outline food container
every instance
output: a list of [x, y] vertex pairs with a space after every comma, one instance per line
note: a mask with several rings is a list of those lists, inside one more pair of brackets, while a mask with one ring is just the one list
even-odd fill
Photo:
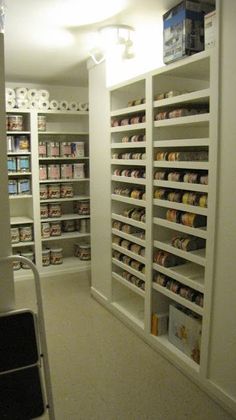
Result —
[[42, 266], [49, 266], [50, 264], [50, 249], [43, 249], [42, 252]]
[[14, 136], [7, 136], [7, 152], [10, 153], [15, 151], [15, 143]]
[[48, 197], [48, 186], [44, 184], [41, 184], [40, 187], [40, 200], [46, 200]]
[[55, 199], [60, 198], [60, 184], [54, 183], [56, 184], [49, 184], [48, 187], [48, 198], [51, 199]]
[[6, 131], [8, 131], [9, 124], [8, 119], [8, 115], [6, 115]]
[[61, 178], [66, 179], [72, 179], [73, 175], [72, 164], [61, 164]]
[[[17, 260], [14, 260], [12, 264], [13, 270], [16, 271], [20, 269], [21, 269], [21, 262]], [[16, 254], [13, 255], [20, 256], [20, 253]]]
[[62, 228], [63, 232], [74, 232], [76, 228], [75, 220], [66, 220], [62, 222]]
[[28, 242], [33, 240], [33, 230], [31, 225], [27, 225], [29, 226], [20, 226], [19, 229], [20, 241], [23, 242]]
[[57, 236], [61, 236], [61, 222], [59, 221], [54, 221], [56, 222], [51, 222], [50, 225], [50, 236], [54, 237]]
[[61, 211], [61, 205], [56, 203], [51, 203], [53, 204], [49, 204], [49, 217], [61, 217], [62, 212]]
[[86, 219], [82, 219], [78, 222], [80, 222], [79, 225], [79, 229], [78, 229], [80, 233], [87, 233], [87, 221]]
[[62, 142], [60, 145], [60, 156], [63, 157], [70, 157], [72, 153], [71, 148], [71, 143], [69, 142]]
[[49, 238], [50, 236], [50, 223], [48, 222], [45, 222], [41, 223], [41, 234], [42, 238]]
[[19, 243], [20, 239], [19, 228], [17, 228], [13, 227], [12, 229], [11, 227], [11, 243], [13, 244], [15, 243]]
[[[28, 252], [21, 253], [21, 256], [27, 258], [32, 262], [34, 262], [34, 253], [32, 251], [28, 251]], [[21, 265], [22, 268], [25, 269], [30, 269], [29, 265], [26, 263], [22, 262]]]
[[16, 172], [17, 170], [17, 161], [15, 157], [9, 157], [7, 158], [8, 172]]
[[81, 260], [85, 260], [83, 261], [90, 260], [91, 258], [91, 248], [89, 244], [78, 244], [78, 248], [79, 248], [78, 252], [78, 256], [80, 259]]
[[71, 148], [72, 156], [75, 157], [80, 158], [84, 157], [84, 142], [78, 142], [74, 143], [71, 143]]
[[30, 143], [28, 137], [24, 135], [20, 135], [22, 136], [17, 136], [15, 139], [15, 148], [17, 152], [29, 152], [30, 148]]
[[17, 195], [17, 180], [9, 180], [8, 183], [8, 192], [10, 196]]
[[39, 180], [46, 180], [47, 178], [47, 165], [40, 165], [39, 168]]
[[73, 197], [74, 193], [73, 192], [73, 185], [71, 184], [61, 184], [60, 189], [60, 193], [59, 197], [64, 198], [69, 198]]
[[48, 142], [47, 145], [47, 153], [48, 157], [59, 157], [60, 155], [60, 151], [59, 142]]
[[44, 141], [40, 141], [38, 145], [38, 149], [39, 157], [43, 158], [46, 157], [47, 157], [47, 143]]
[[48, 205], [46, 204], [41, 204], [40, 207], [40, 215], [41, 219], [46, 218], [48, 218], [49, 213], [48, 210]]
[[84, 201], [79, 201], [74, 203], [74, 212], [79, 214], [80, 215], [89, 215], [90, 213], [90, 201], [88, 200], [82, 200]]
[[63, 263], [63, 252], [62, 248], [51, 248], [50, 255], [50, 261], [52, 265], [58, 265]]
[[23, 129], [23, 116], [21, 115], [8, 115], [8, 130], [11, 131], [22, 131]]
[[30, 170], [30, 160], [29, 156], [18, 156], [17, 159], [17, 171], [20, 172], [29, 172]]
[[48, 179], [51, 180], [56, 180], [60, 179], [60, 165], [58, 164], [52, 165], [54, 164], [50, 164], [49, 166], [48, 164]]
[[81, 179], [85, 178], [85, 173], [84, 168], [85, 164], [83, 163], [75, 163], [77, 164], [73, 164], [73, 178], [76, 179]]
[[46, 131], [46, 116], [40, 115], [38, 115], [38, 131]]
[[18, 194], [21, 195], [25, 195], [30, 194], [31, 190], [31, 184], [30, 179], [26, 178], [24, 179], [18, 179], [17, 184]]

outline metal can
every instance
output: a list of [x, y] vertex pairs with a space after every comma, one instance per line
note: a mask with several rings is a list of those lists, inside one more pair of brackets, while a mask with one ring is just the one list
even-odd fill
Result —
[[21, 115], [8, 115], [8, 130], [11, 131], [22, 131], [23, 129], [23, 116]]
[[48, 186], [44, 184], [41, 184], [40, 187], [40, 200], [46, 200], [48, 197]]
[[16, 172], [17, 170], [17, 161], [15, 157], [9, 157], [7, 158], [8, 172]]
[[69, 184], [61, 184], [60, 189], [60, 197], [63, 198], [69, 198], [73, 197], [74, 193], [73, 192], [73, 185], [68, 183]]
[[[33, 251], [29, 251], [27, 252], [21, 253], [21, 256], [27, 258], [32, 262], [34, 262], [34, 255]], [[21, 262], [21, 267], [24, 269], [30, 269], [29, 265], [28, 264], [23, 262], [22, 264]]]
[[66, 179], [72, 179], [73, 172], [72, 168], [72, 164], [61, 164], [61, 178]]
[[52, 164], [48, 165], [48, 179], [51, 180], [56, 180], [60, 179], [60, 165], [58, 164]]
[[48, 187], [48, 198], [51, 199], [55, 199], [60, 198], [60, 184], [56, 184], [56, 183], [54, 184], [49, 184]]
[[39, 180], [46, 180], [47, 178], [47, 165], [40, 165], [39, 168]]
[[49, 266], [50, 264], [50, 249], [43, 249], [42, 252], [42, 266]]
[[48, 218], [49, 213], [48, 210], [48, 205], [46, 204], [41, 204], [40, 207], [40, 216], [43, 220], [43, 218]]
[[38, 131], [46, 131], [46, 116], [40, 115], [38, 115]]
[[8, 183], [8, 192], [10, 196], [17, 195], [17, 180], [9, 180]]
[[41, 223], [41, 234], [42, 238], [49, 238], [50, 236], [50, 223], [48, 222], [45, 222]]
[[39, 157], [47, 157], [47, 143], [44, 141], [40, 141], [38, 145], [38, 149]]
[[21, 195], [25, 195], [30, 194], [31, 190], [31, 184], [30, 179], [26, 178], [24, 179], [19, 179], [17, 183], [18, 189], [18, 194]]
[[19, 227], [20, 241], [23, 242], [29, 242], [33, 240], [33, 230], [31, 225], [27, 225], [29, 226], [21, 226]]
[[79, 244], [79, 256], [80, 260], [90, 260], [91, 258], [91, 248], [89, 244]]
[[17, 159], [17, 171], [20, 172], [29, 172], [30, 170], [30, 160], [28, 156], [18, 156]]
[[12, 228], [11, 229], [11, 242], [12, 244], [16, 243], [19, 243], [20, 239], [19, 228], [14, 227]]
[[60, 156], [63, 157], [70, 157], [72, 153], [71, 146], [71, 142], [62, 142], [60, 145]]
[[61, 211], [61, 206], [60, 204], [52, 203], [51, 205], [50, 203], [48, 207], [49, 209], [48, 213], [49, 217], [61, 217], [62, 212]]
[[88, 200], [84, 200], [82, 201], [78, 201], [75, 205], [77, 209], [78, 214], [81, 215], [89, 215], [90, 213], [90, 201]]
[[63, 232], [74, 232], [75, 230], [75, 220], [66, 220], [62, 222], [62, 228]]
[[52, 265], [58, 265], [63, 263], [63, 252], [62, 248], [51, 248], [50, 255], [50, 261]]
[[60, 155], [60, 151], [59, 142], [48, 142], [47, 145], [47, 153], [48, 157], [59, 157]]
[[57, 236], [61, 236], [61, 222], [59, 221], [54, 221], [56, 222], [51, 222], [50, 225], [50, 236], [54, 236], [53, 237]]

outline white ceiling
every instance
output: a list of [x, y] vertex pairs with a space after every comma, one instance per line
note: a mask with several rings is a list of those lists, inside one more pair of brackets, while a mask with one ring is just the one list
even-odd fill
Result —
[[[178, 2], [177, 0], [48, 0], [5, 0], [6, 6], [5, 41], [5, 62], [6, 80], [10, 82], [28, 82], [37, 83], [87, 86], [87, 73], [86, 62], [88, 58], [88, 52], [92, 45], [91, 36], [98, 28], [107, 24], [124, 24], [136, 27], [139, 23], [152, 24], [159, 21], [163, 13]], [[86, 24], [81, 26], [81, 19], [86, 5], [90, 6], [90, 12]], [[60, 13], [60, 8], [65, 4], [68, 10], [72, 11], [72, 20], [67, 20], [66, 12]], [[97, 22], [91, 23], [96, 5], [100, 5]], [[61, 39], [60, 43], [55, 44], [55, 36], [61, 35], [62, 30], [67, 37]]]

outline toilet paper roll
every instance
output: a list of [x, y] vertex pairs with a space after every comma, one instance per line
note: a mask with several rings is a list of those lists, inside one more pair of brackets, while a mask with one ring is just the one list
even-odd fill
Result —
[[14, 89], [10, 88], [6, 88], [6, 99], [15, 99], [15, 95], [16, 97]]
[[37, 100], [33, 99], [32, 98], [29, 102], [29, 108], [32, 109], [37, 109], [39, 108], [39, 104]]
[[19, 99], [27, 99], [27, 92], [28, 92], [27, 88], [21, 87], [15, 89], [16, 98]]
[[11, 108], [9, 109], [15, 108], [16, 104], [16, 100], [13, 98], [6, 98], [6, 108]]
[[47, 100], [42, 100], [42, 99], [38, 101], [39, 109], [44, 110], [50, 109], [49, 108], [49, 101]]
[[50, 101], [50, 105], [49, 106], [51, 110], [58, 110], [59, 108], [59, 102], [56, 100], [54, 99]]
[[50, 97], [49, 91], [45, 90], [46, 89], [42, 89], [38, 91], [38, 96], [40, 100], [49, 100], [49, 95]]
[[34, 100], [38, 99], [38, 93], [37, 89], [29, 89], [27, 93], [27, 98], [30, 100]]
[[29, 101], [26, 99], [21, 99], [17, 98], [16, 101], [16, 106], [19, 108], [27, 109], [29, 106]]
[[77, 111], [78, 107], [78, 103], [74, 101], [73, 101], [69, 103], [69, 110], [73, 111]]
[[88, 109], [88, 103], [80, 103], [79, 101], [78, 106], [78, 110], [81, 111], [87, 111]]
[[64, 100], [63, 100], [59, 102], [59, 109], [62, 110], [68, 110], [68, 106], [69, 106], [68, 102]]

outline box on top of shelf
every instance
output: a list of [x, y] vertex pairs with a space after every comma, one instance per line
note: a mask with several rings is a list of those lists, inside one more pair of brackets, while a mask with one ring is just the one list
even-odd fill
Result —
[[214, 12], [209, 13], [204, 16], [204, 32], [205, 50], [206, 50], [215, 46], [216, 44], [216, 11], [212, 11]]
[[163, 60], [166, 64], [201, 51], [204, 49], [204, 15], [214, 9], [214, 5], [198, 0], [184, 0], [178, 4], [163, 15]]
[[171, 304], [169, 308], [169, 341], [174, 345], [197, 363], [200, 363], [201, 332], [202, 328], [201, 321], [199, 317], [194, 317], [193, 313], [187, 309], [185, 310], [178, 306], [175, 306]]

